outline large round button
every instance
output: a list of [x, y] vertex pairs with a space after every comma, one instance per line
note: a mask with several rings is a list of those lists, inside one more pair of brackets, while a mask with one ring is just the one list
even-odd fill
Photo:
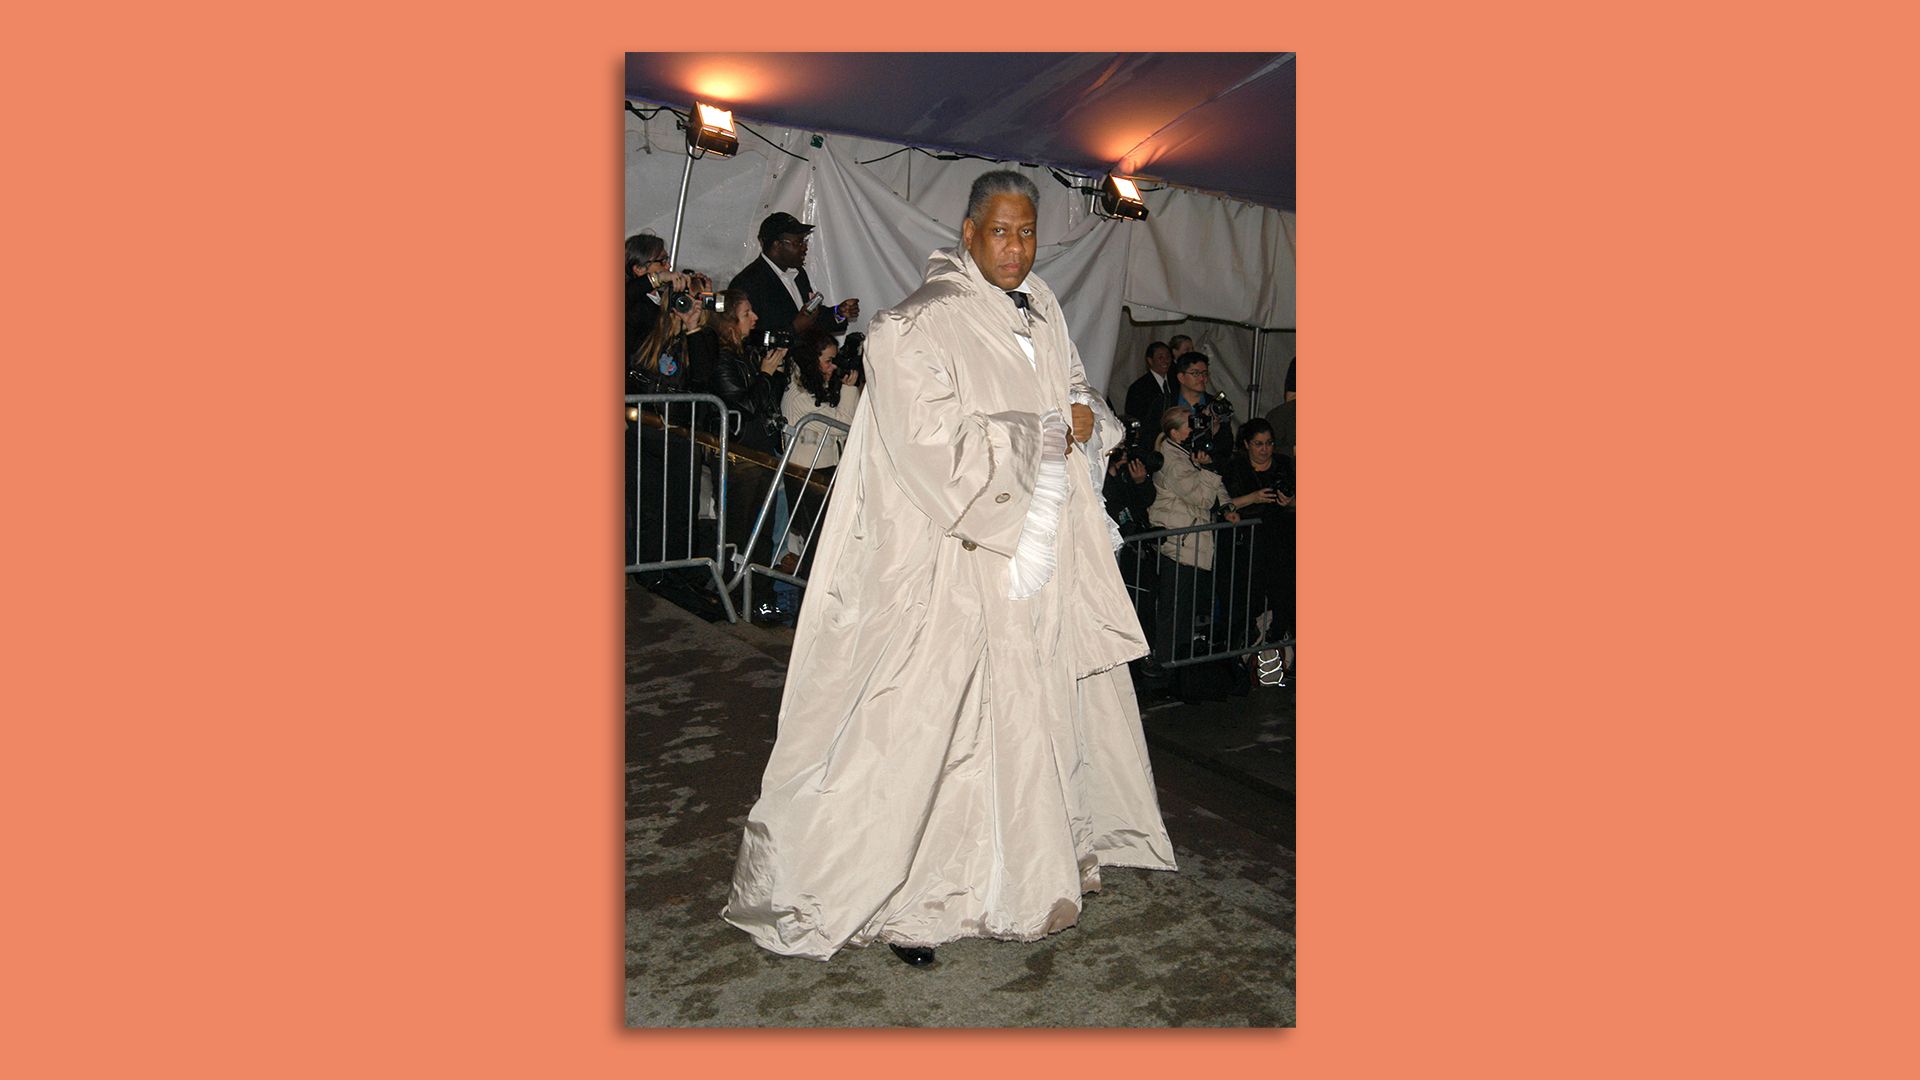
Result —
[[967, 551], [971, 551], [976, 550], [977, 546], [975, 542], [968, 540], [962, 540], [962, 548]]
[[995, 502], [1003, 504], [1009, 501], [1011, 497], [1009, 493], [1001, 493], [996, 497]]

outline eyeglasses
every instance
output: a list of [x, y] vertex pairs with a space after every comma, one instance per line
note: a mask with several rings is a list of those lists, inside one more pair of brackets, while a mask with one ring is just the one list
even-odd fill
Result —
[[1265, 441], [1249, 441], [1247, 445], [1251, 448], [1266, 448], [1274, 445], [1270, 439]]
[[1205, 378], [1209, 373], [1207, 369], [1191, 367], [1180, 373], [1182, 376], [1189, 375]]

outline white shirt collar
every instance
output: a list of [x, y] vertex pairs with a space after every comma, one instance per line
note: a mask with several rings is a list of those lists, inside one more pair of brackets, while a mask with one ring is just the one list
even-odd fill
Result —
[[790, 282], [796, 279], [800, 270], [799, 266], [790, 270], [783, 269], [773, 262], [764, 252], [761, 257], [763, 261], [777, 273]]
[[797, 276], [801, 268], [797, 267], [790, 270], [786, 270], [773, 263], [771, 259], [763, 252], [762, 259], [779, 277], [793, 301], [796, 309], [803, 308], [806, 302], [806, 298], [801, 296], [797, 283]]

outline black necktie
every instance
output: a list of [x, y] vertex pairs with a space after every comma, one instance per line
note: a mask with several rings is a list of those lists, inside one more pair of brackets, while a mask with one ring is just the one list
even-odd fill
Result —
[[1006, 295], [1012, 300], [1019, 309], [1024, 310], [1028, 309], [1028, 296], [1024, 292], [1014, 291], [1007, 291]]

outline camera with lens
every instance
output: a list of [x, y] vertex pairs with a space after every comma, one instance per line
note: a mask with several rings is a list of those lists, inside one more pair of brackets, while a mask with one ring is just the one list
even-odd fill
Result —
[[668, 307], [674, 312], [684, 315], [690, 313], [697, 307], [713, 312], [724, 312], [724, 295], [711, 291], [698, 291], [696, 292], [674, 292], [668, 300]]
[[752, 349], [763, 352], [781, 348], [791, 348], [794, 341], [793, 332], [789, 329], [778, 329], [762, 328], [754, 331], [747, 336], [747, 345]]
[[1158, 471], [1164, 463], [1163, 455], [1153, 449], [1145, 425], [1141, 420], [1130, 417], [1123, 417], [1126, 431], [1122, 444], [1111, 453], [1125, 456], [1121, 459], [1126, 463], [1141, 462], [1149, 472]]
[[847, 335], [839, 348], [835, 358], [834, 375], [836, 379], [842, 377], [848, 372], [863, 372], [864, 362], [864, 348], [866, 336], [863, 332], [855, 332]]

